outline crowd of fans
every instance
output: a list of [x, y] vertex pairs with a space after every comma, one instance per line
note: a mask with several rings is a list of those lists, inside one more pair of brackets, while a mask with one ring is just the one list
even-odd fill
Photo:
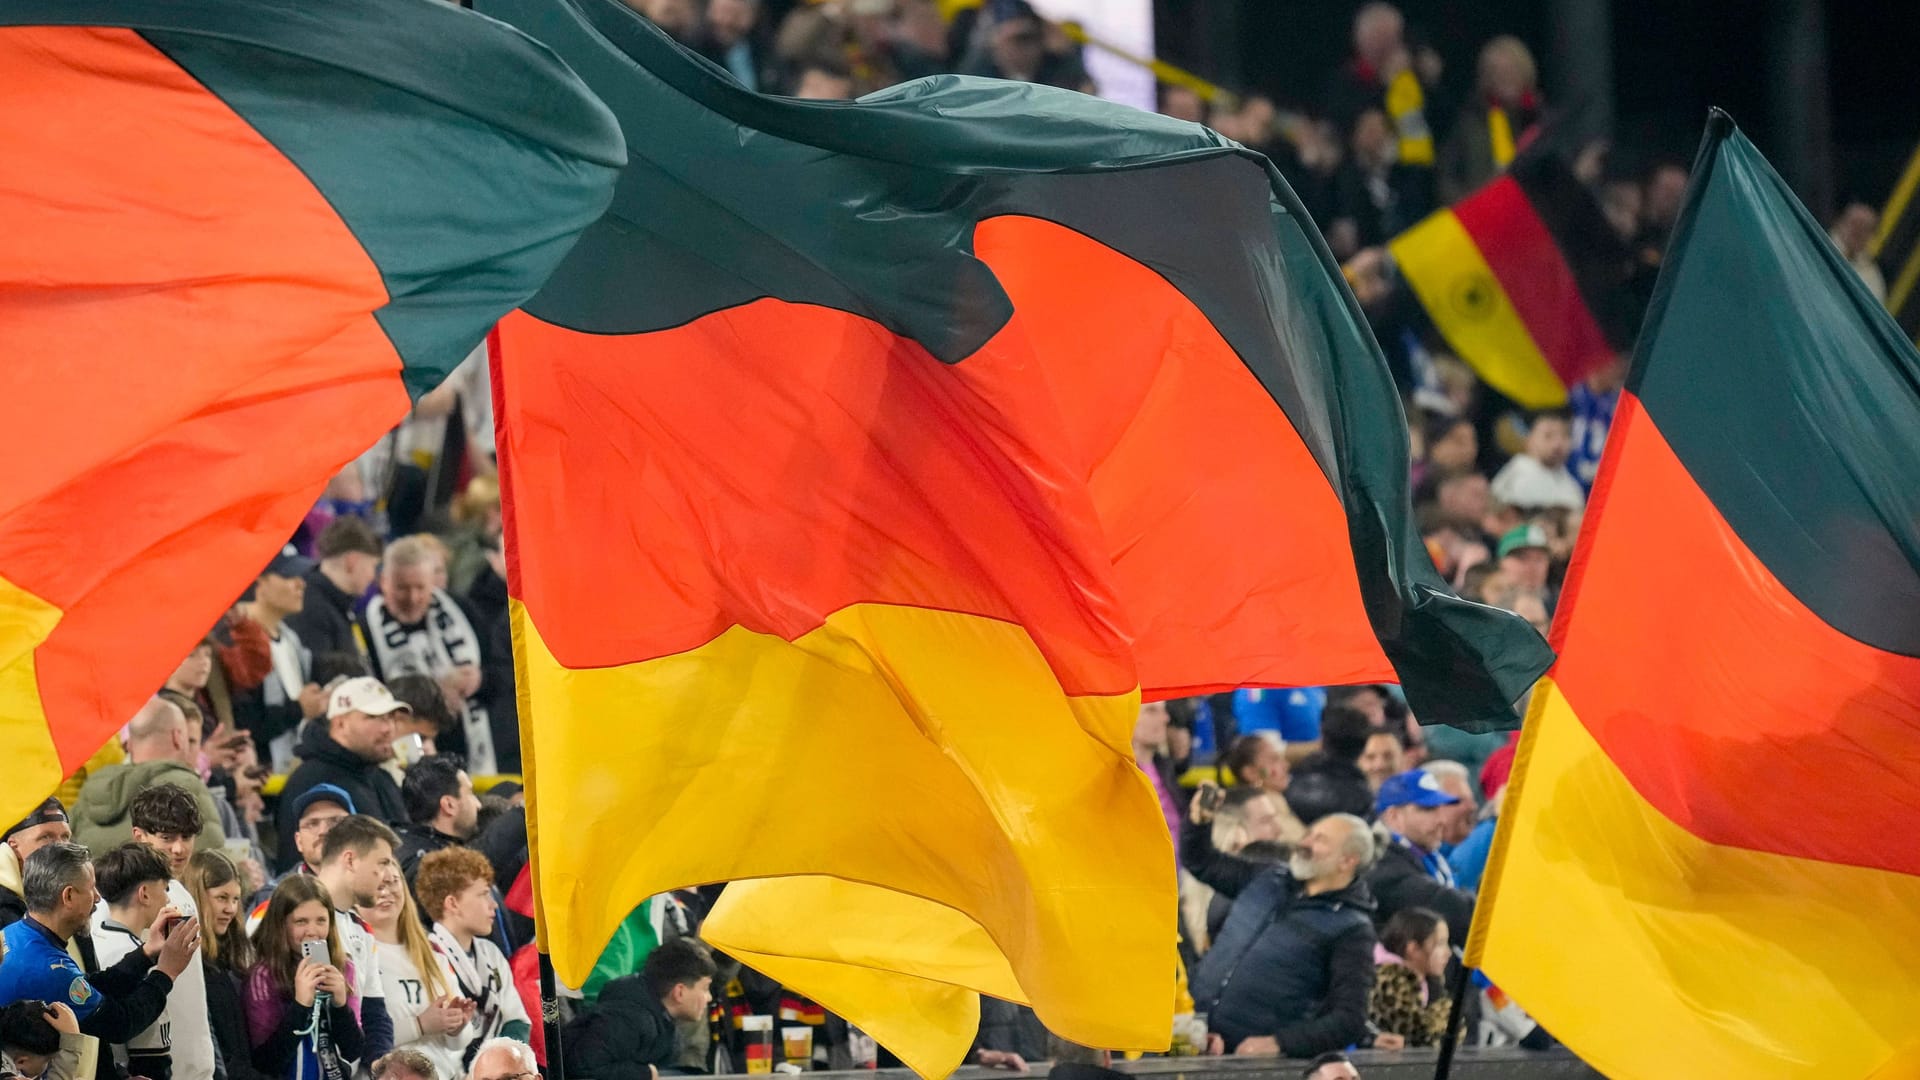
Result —
[[[0, 1052], [21, 1077], [175, 1080], [528, 1080], [537, 1067], [531, 924], [524, 904], [509, 904], [528, 862], [499, 505], [484, 354], [478, 351], [390, 437], [339, 475], [288, 546], [107, 746], [7, 835], [0, 849]], [[1244, 691], [1142, 707], [1133, 750], [1157, 793], [1181, 869], [1182, 1030], [1187, 1051], [1299, 1057], [1312, 1077], [1357, 1076], [1342, 1049], [1433, 1046], [1447, 1027], [1448, 996], [1512, 764], [1514, 738], [1423, 726], [1390, 686]], [[1525, 45], [1502, 36], [1480, 51], [1471, 94], [1454, 96], [1443, 57], [1411, 40], [1396, 8], [1370, 2], [1354, 18], [1353, 49], [1310, 110], [1167, 88], [1161, 111], [1213, 127], [1276, 160], [1343, 260], [1386, 345], [1412, 421], [1415, 512], [1435, 566], [1465, 596], [1515, 612], [1546, 632], [1623, 379], [1625, 357], [1571, 390], [1569, 409], [1522, 415], [1371, 290], [1386, 239], [1495, 175], [1553, 120]], [[655, 1080], [662, 1073], [739, 1070], [754, 1052], [759, 1017], [811, 1029], [805, 1043], [773, 1039], [772, 1057], [845, 1067], [888, 1061], [872, 1040], [803, 997], [700, 945], [697, 931], [715, 888], [650, 898], [621, 927], [586, 986], [567, 990], [567, 1071], [600, 1080]], [[964, 6], [949, 22], [935, 0], [837, 0], [796, 6], [775, 24], [757, 0], [626, 0], [754, 90], [845, 99], [917, 76], [953, 71], [1094, 90], [1076, 45], [1019, 0]], [[1598, 143], [1579, 148], [1575, 167], [1634, 256], [1654, 269], [1684, 192], [1685, 166], [1665, 161], [1636, 177], [1611, 173]], [[974, 1062], [1023, 1072], [1030, 1060], [1090, 1061], [1018, 1005], [986, 1001]], [[1466, 1008], [1467, 1043], [1549, 1044], [1550, 1038], [1492, 988], [1479, 983]], [[1840, 215], [1833, 239], [1867, 277], [1872, 211], [1855, 205]]]

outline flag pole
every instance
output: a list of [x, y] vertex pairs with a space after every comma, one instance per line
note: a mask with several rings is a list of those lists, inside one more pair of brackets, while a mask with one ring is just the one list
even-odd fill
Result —
[[550, 956], [544, 948], [539, 948], [537, 952], [541, 1006], [541, 1017], [544, 1031], [548, 1080], [565, 1080], [565, 1071], [556, 977], [552, 965]]
[[1448, 1080], [1461, 1032], [1466, 993], [1471, 981], [1471, 973], [1461, 953], [1458, 959], [1446, 1029], [1439, 1047], [1434, 1080]]

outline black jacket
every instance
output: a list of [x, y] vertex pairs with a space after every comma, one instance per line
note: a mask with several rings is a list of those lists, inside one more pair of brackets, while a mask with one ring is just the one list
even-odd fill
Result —
[[[80, 1026], [83, 1034], [93, 1036], [108, 1044], [125, 1042], [154, 1024], [164, 1010], [173, 985], [173, 978], [154, 967], [154, 961], [141, 949], [134, 949], [110, 967], [101, 968], [90, 937], [83, 934], [75, 938], [88, 983], [102, 994], [102, 1003]], [[108, 1052], [99, 1054], [96, 1076], [101, 1080], [108, 1080], [126, 1075]]]
[[306, 600], [302, 611], [285, 619], [285, 624], [293, 627], [304, 645], [317, 657], [324, 653], [339, 652], [364, 654], [355, 635], [352, 614], [357, 598], [346, 593], [337, 586], [316, 566], [306, 574]]
[[248, 1026], [238, 976], [209, 963], [205, 969], [208, 1013], [217, 1055], [223, 1066], [227, 1080], [279, 1080], [254, 1067]]
[[400, 789], [390, 775], [376, 763], [367, 761], [333, 741], [322, 721], [307, 727], [296, 752], [303, 762], [290, 776], [279, 798], [276, 821], [279, 840], [278, 865], [294, 866], [299, 860], [293, 843], [298, 823], [292, 811], [299, 796], [321, 783], [335, 784], [349, 793], [357, 813], [370, 815], [396, 827], [408, 821]]
[[1415, 907], [1425, 907], [1444, 917], [1449, 926], [1450, 940], [1464, 942], [1472, 919], [1476, 895], [1471, 891], [1447, 886], [1428, 874], [1420, 854], [1404, 841], [1395, 841], [1387, 846], [1367, 876], [1367, 883], [1377, 900], [1376, 922], [1381, 925], [1399, 911]]
[[1290, 809], [1299, 821], [1309, 826], [1329, 813], [1341, 812], [1353, 814], [1367, 820], [1372, 818], [1373, 793], [1365, 775], [1355, 763], [1319, 752], [1310, 755], [1294, 766], [1285, 797]]
[[[255, 1068], [271, 1077], [283, 1078], [292, 1076], [294, 1062], [312, 1015], [311, 1009], [301, 1007], [289, 996], [283, 1001], [281, 1018], [265, 1041], [251, 1049], [251, 1060]], [[367, 1048], [359, 1023], [349, 1005], [343, 1002], [331, 1004], [327, 1012], [327, 1031], [343, 1062], [360, 1061]]]
[[1211, 843], [1210, 827], [1189, 824], [1182, 839], [1182, 860], [1188, 871], [1219, 892], [1236, 898], [1227, 921], [1197, 970], [1192, 987], [1197, 1010], [1208, 1012], [1210, 1028], [1224, 1038], [1229, 1052], [1246, 1038], [1264, 1035], [1276, 1038], [1283, 1056], [1306, 1057], [1356, 1044], [1366, 1038], [1369, 999], [1375, 976], [1373, 953], [1376, 939], [1371, 919], [1374, 903], [1365, 881], [1359, 879], [1342, 889], [1311, 896], [1283, 868], [1263, 866], [1220, 853]]
[[678, 1043], [674, 1021], [648, 989], [643, 975], [635, 974], [612, 979], [602, 988], [597, 1004], [576, 1016], [565, 1028], [562, 1040], [567, 1075], [603, 1080], [649, 1080], [649, 1064], [665, 1073], [676, 1070]]
[[441, 833], [427, 825], [408, 823], [395, 828], [402, 841], [396, 855], [404, 877], [410, 885], [416, 877], [420, 861], [428, 854], [450, 847], [464, 846], [465, 842], [458, 838]]

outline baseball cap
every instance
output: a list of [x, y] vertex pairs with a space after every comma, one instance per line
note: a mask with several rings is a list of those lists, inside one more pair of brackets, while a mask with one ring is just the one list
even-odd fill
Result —
[[345, 789], [333, 784], [321, 783], [301, 794], [294, 802], [293, 821], [298, 822], [312, 805], [319, 802], [332, 802], [342, 806], [350, 815], [357, 812], [351, 796]]
[[333, 689], [328, 698], [327, 718], [331, 719], [353, 712], [359, 712], [369, 716], [380, 716], [403, 710], [411, 712], [410, 706], [394, 697], [385, 685], [373, 677], [363, 676], [349, 679]]
[[312, 560], [299, 556], [296, 549], [290, 543], [277, 553], [261, 573], [288, 578], [302, 578], [315, 565]]
[[1397, 774], [1384, 781], [1376, 797], [1375, 810], [1376, 815], [1392, 807], [1409, 804], [1426, 807], [1437, 807], [1459, 803], [1459, 798], [1443, 790], [1434, 775], [1421, 769], [1414, 769]]
[[1503, 558], [1516, 551], [1529, 548], [1548, 549], [1548, 540], [1545, 530], [1538, 524], [1529, 523], [1517, 526], [1504, 534], [1498, 544], [1497, 557]]
[[70, 820], [58, 798], [50, 796], [23, 819], [5, 831], [5, 837], [10, 837], [24, 830], [53, 822], [65, 822]]

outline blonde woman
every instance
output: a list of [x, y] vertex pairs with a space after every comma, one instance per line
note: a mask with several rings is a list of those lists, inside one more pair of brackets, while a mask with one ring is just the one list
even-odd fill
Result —
[[418, 1051], [434, 1063], [440, 1076], [460, 1076], [463, 1071], [462, 1055], [471, 1038], [463, 1038], [475, 1007], [474, 1002], [459, 995], [449, 963], [432, 948], [412, 897], [397, 872], [390, 873], [375, 892], [375, 903], [355, 909], [376, 937], [383, 986], [393, 1024], [395, 1049]]

